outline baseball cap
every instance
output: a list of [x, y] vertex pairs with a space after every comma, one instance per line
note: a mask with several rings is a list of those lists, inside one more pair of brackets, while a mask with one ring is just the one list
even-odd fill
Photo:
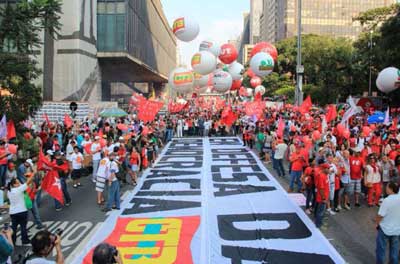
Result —
[[53, 156], [54, 154], [55, 153], [51, 150], [48, 150], [45, 152], [49, 155]]
[[33, 162], [32, 159], [27, 159], [25, 162], [29, 164], [31, 166], [33, 166]]

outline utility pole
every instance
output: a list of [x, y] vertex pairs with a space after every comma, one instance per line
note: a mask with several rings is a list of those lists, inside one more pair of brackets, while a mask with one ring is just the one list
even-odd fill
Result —
[[303, 100], [303, 96], [302, 87], [303, 81], [304, 67], [302, 64], [302, 57], [301, 53], [302, 45], [302, 39], [301, 35], [302, 31], [302, 0], [298, 0], [298, 29], [297, 50], [297, 65], [296, 69], [297, 77], [297, 83], [295, 93], [295, 103], [298, 107], [302, 104]]

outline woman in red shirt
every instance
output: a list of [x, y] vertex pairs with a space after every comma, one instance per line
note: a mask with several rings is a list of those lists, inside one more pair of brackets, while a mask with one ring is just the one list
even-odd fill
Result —
[[137, 174], [139, 170], [140, 166], [140, 163], [141, 159], [139, 154], [136, 149], [133, 146], [129, 161], [130, 169], [131, 170], [128, 170], [132, 180], [133, 185], [136, 186], [137, 184]]

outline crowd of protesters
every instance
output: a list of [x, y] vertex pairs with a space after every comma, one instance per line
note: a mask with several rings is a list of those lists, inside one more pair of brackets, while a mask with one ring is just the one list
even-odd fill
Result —
[[[98, 195], [92, 198], [104, 212], [120, 208], [120, 184], [130, 184], [135, 187], [142, 171], [153, 165], [162, 147], [174, 137], [228, 136], [233, 135], [242, 137], [243, 145], [255, 150], [265, 162], [270, 163], [279, 177], [289, 177], [289, 192], [302, 192], [306, 197], [306, 214], [313, 215], [317, 228], [326, 227], [324, 217], [327, 212], [331, 217], [343, 210], [352, 210], [361, 206], [378, 207], [385, 203], [385, 209], [380, 208], [377, 219], [379, 230], [377, 256], [383, 264], [386, 238], [390, 240], [392, 261], [398, 258], [394, 251], [398, 253], [399, 225], [395, 223], [391, 214], [395, 207], [400, 211], [399, 204], [384, 201], [397, 193], [400, 175], [400, 136], [396, 113], [392, 114], [392, 122], [383, 124], [368, 124], [366, 112], [352, 115], [343, 126], [341, 120], [345, 111], [340, 112], [327, 122], [324, 108], [310, 108], [306, 113], [289, 105], [279, 108], [266, 108], [258, 118], [248, 116], [235, 105], [230, 110], [235, 118], [228, 123], [223, 120], [223, 108], [219, 111], [201, 110], [157, 117], [154, 121], [145, 124], [134, 117], [86, 119], [67, 128], [61, 124], [44, 122], [40, 127], [34, 123], [24, 132], [24, 137], [32, 141], [49, 161], [56, 165], [63, 195], [64, 205], [55, 198], [55, 210], [60, 211], [72, 205], [73, 199], [68, 191], [67, 179], [71, 179], [73, 188], [80, 188], [82, 177], [89, 176]], [[15, 156], [10, 154], [7, 149], [7, 142], [2, 140], [0, 144], [0, 182], [2, 189], [7, 189], [13, 233], [21, 226], [22, 243], [30, 243], [26, 230], [29, 211], [31, 212], [38, 229], [46, 228], [42, 223], [38, 209], [41, 203], [41, 182], [46, 172], [46, 168], [38, 168], [39, 153], [35, 153], [19, 164]], [[27, 192], [32, 205], [27, 205], [25, 191]], [[15, 244], [15, 235], [11, 236]], [[61, 169], [66, 164], [68, 169]]]

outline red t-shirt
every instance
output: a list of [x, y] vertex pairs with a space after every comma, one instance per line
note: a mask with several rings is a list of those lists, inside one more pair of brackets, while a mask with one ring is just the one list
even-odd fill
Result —
[[137, 153], [132, 153], [130, 157], [130, 165], [138, 165], [139, 158], [139, 154]]
[[389, 153], [389, 158], [394, 161], [395, 161], [396, 158], [398, 154], [397, 150], [391, 150]]
[[295, 152], [291, 154], [290, 159], [295, 161], [292, 161], [292, 165], [291, 169], [294, 171], [301, 171], [303, 170], [303, 166], [305, 165], [304, 161], [304, 152], [303, 154], [301, 150], [300, 153]]
[[350, 175], [351, 179], [356, 180], [361, 179], [362, 177], [362, 169], [364, 166], [364, 161], [362, 157], [355, 157], [351, 156], [349, 159], [350, 163]]
[[328, 175], [322, 172], [320, 172], [318, 176], [318, 181], [316, 181], [316, 186], [317, 190], [316, 197], [316, 201], [320, 203], [324, 201], [323, 200], [320, 193], [321, 191], [324, 193], [324, 197], [326, 200], [329, 196], [329, 191], [330, 193], [329, 186], [329, 179]]
[[[0, 160], [0, 165], [6, 165], [7, 163], [7, 158], [6, 154], [7, 152], [6, 148], [0, 147]], [[1, 158], [3, 156], [5, 157]]]

